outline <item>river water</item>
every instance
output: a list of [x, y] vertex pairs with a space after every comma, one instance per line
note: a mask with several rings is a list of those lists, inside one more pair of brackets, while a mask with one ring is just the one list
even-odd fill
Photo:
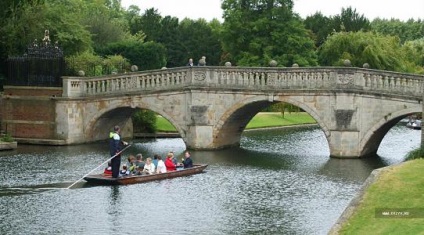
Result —
[[[186, 177], [126, 186], [89, 186], [83, 182], [78, 183], [74, 189], [64, 189], [108, 158], [108, 147], [106, 142], [74, 146], [42, 146], [20, 145], [16, 151], [0, 152], [0, 234], [212, 234], [326, 234], [338, 218], [373, 169], [402, 162], [406, 153], [420, 145], [420, 132], [398, 125], [391, 129], [384, 139], [376, 156], [365, 159], [342, 160], [329, 158], [329, 148], [323, 132], [318, 127], [304, 127], [244, 132], [240, 147], [218, 151], [196, 151], [192, 153], [193, 162], [209, 164], [206, 173]], [[163, 155], [170, 150], [181, 156], [186, 147], [180, 138], [169, 139], [137, 139], [125, 154], [142, 152], [144, 156], [151, 156], [155, 153]]]

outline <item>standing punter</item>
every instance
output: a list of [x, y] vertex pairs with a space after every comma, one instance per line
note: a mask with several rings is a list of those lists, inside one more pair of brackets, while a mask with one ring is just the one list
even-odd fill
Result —
[[121, 155], [115, 155], [118, 153], [122, 150], [122, 145], [129, 145], [125, 141], [121, 141], [120, 133], [120, 129], [119, 125], [114, 127], [114, 132], [111, 132], [109, 136], [110, 138], [110, 155], [115, 157], [111, 159], [112, 175], [113, 178], [117, 178], [119, 176], [119, 172], [121, 160]]

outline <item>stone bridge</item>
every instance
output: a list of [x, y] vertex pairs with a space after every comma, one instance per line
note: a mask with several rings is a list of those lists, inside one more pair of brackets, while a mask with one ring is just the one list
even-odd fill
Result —
[[51, 122], [52, 139], [60, 140], [62, 144], [72, 144], [83, 143], [106, 139], [113, 125], [121, 125], [128, 138], [132, 135], [132, 125], [130, 117], [136, 109], [146, 109], [151, 110], [163, 116], [175, 126], [188, 148], [195, 149], [216, 149], [238, 145], [243, 131], [250, 119], [266, 107], [277, 102], [289, 103], [300, 107], [312, 116], [326, 135], [332, 157], [360, 157], [375, 153], [386, 132], [403, 118], [412, 113], [422, 112], [423, 88], [424, 76], [359, 68], [345, 67], [277, 68], [215, 67], [185, 67], [141, 72], [95, 78], [64, 77], [62, 94], [49, 99], [54, 103], [54, 126]]

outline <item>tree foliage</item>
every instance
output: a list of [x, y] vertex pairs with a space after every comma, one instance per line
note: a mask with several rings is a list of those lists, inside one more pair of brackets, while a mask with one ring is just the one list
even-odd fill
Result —
[[368, 63], [372, 69], [377, 69], [404, 72], [415, 72], [419, 71], [418, 66], [407, 57], [408, 51], [403, 47], [402, 47], [397, 37], [386, 36], [372, 32], [364, 32], [343, 32], [335, 33], [329, 37], [319, 50], [319, 57], [321, 65], [332, 66], [342, 66], [344, 59], [349, 59], [354, 67], [362, 67], [363, 63]]
[[74, 12], [81, 12], [81, 6], [76, 4], [75, 0], [58, 1], [48, 0], [44, 1], [28, 1], [28, 3], [18, 4], [15, 8], [11, 9], [10, 17], [5, 20], [4, 25], [0, 30], [0, 32], [3, 36], [0, 42], [5, 49], [6, 55], [18, 55], [24, 52], [28, 44], [33, 42], [36, 39], [40, 40], [43, 36], [45, 30], [49, 29], [52, 42], [58, 41], [66, 53], [70, 55], [87, 50], [91, 48], [90, 34], [80, 22], [80, 16]]
[[[350, 7], [342, 10], [339, 15], [327, 17], [318, 12], [302, 21], [298, 15], [292, 12], [294, 0], [223, 0], [224, 23], [214, 20], [208, 22], [203, 19], [180, 19], [169, 16], [161, 16], [154, 7], [140, 13], [140, 8], [133, 5], [126, 10], [121, 7], [121, 0], [1, 0], [0, 4], [0, 35], [0, 80], [4, 77], [7, 56], [23, 55], [28, 45], [36, 39], [41, 40], [46, 29], [50, 31], [51, 42], [58, 41], [68, 59], [72, 59], [85, 66], [94, 62], [99, 63], [93, 71], [94, 75], [102, 74], [98, 68], [119, 58], [127, 59], [129, 64], [136, 64], [142, 70], [181, 66], [185, 65], [190, 57], [197, 63], [202, 56], [206, 56], [207, 65], [222, 65], [229, 60], [233, 65], [254, 66], [268, 66], [269, 60], [276, 60], [280, 66], [290, 66], [295, 63], [301, 66], [317, 66], [317, 48], [321, 46], [319, 61], [324, 65], [339, 65], [343, 58], [350, 58], [356, 67], [367, 61], [372, 67], [400, 71], [421, 71], [424, 61], [422, 42], [424, 35], [424, 22], [411, 20], [404, 22], [395, 19], [387, 20], [376, 19], [371, 23], [363, 16]], [[375, 39], [359, 34], [333, 34], [337, 32], [370, 31], [377, 32]], [[336, 40], [341, 40], [344, 44], [336, 44]], [[384, 40], [382, 35], [389, 35]]]
[[400, 38], [401, 44], [407, 41], [411, 41], [420, 39], [424, 38], [424, 20], [420, 20], [414, 21], [416, 20], [411, 19], [405, 22], [401, 21], [397, 19], [389, 19], [391, 20], [383, 19], [376, 19], [371, 22], [371, 27], [373, 31], [380, 33], [385, 35], [396, 36]]
[[370, 31], [370, 21], [363, 15], [361, 15], [349, 6], [348, 8], [343, 8], [340, 14], [333, 16], [328, 17], [323, 15], [321, 12], [317, 12], [313, 15], [306, 17], [304, 23], [306, 28], [312, 31], [314, 40], [317, 47], [321, 46], [329, 35], [334, 32], [345, 32]]
[[341, 14], [336, 16], [332, 17], [332, 24], [336, 32], [340, 32], [343, 31], [348, 32], [369, 31], [371, 27], [370, 28], [370, 23], [368, 19], [362, 14], [362, 15], [357, 12], [356, 9], [353, 9], [350, 7], [346, 8], [342, 8]]
[[224, 19], [222, 37], [225, 51], [227, 51], [234, 62], [239, 65], [250, 66], [266, 66], [272, 58], [282, 66], [290, 66], [294, 63], [304, 66], [317, 65], [313, 42], [299, 17], [292, 12], [293, 4], [292, 0], [224, 0], [222, 6], [224, 13]]
[[155, 112], [148, 110], [137, 110], [133, 115], [132, 117], [133, 125], [134, 132], [143, 133], [155, 133], [157, 128], [156, 123], [157, 117]]
[[100, 49], [105, 45], [112, 42], [116, 42], [124, 39], [128, 34], [128, 23], [124, 16], [124, 12], [120, 5], [120, 1], [116, 0], [99, 0], [97, 1], [86, 1], [86, 4], [83, 8], [81, 24], [86, 25], [87, 30], [90, 32], [91, 36], [92, 43], [95, 50]]
[[315, 45], [317, 48], [322, 45], [325, 41], [328, 35], [329, 35], [333, 32], [334, 28], [332, 24], [332, 19], [329, 17], [325, 16], [320, 12], [316, 12], [316, 13], [310, 16], [306, 17], [305, 21], [304, 19], [305, 28], [310, 30], [311, 31], [313, 35], [312, 37], [315, 42]]
[[407, 41], [404, 45], [404, 46], [407, 51], [407, 55], [410, 60], [415, 62], [418, 66], [421, 66], [424, 70], [424, 36], [423, 38], [411, 41]]
[[117, 42], [108, 44], [102, 51], [99, 51], [100, 55], [104, 56], [111, 55], [120, 55], [124, 57], [130, 61], [130, 63], [138, 66], [139, 70], [144, 70], [159, 69], [166, 65], [166, 51], [165, 47], [161, 44], [154, 42], [147, 42], [145, 43], [141, 41], [132, 39]]
[[217, 65], [222, 64], [221, 59], [221, 51], [222, 53], [220, 38], [220, 29], [221, 25], [219, 21], [216, 20], [209, 23], [203, 19], [193, 20], [187, 18], [180, 22], [179, 29], [181, 33], [181, 37], [180, 48], [182, 51], [179, 63], [181, 65], [187, 63], [188, 58], [193, 58], [195, 63], [203, 56], [207, 56], [207, 65]]

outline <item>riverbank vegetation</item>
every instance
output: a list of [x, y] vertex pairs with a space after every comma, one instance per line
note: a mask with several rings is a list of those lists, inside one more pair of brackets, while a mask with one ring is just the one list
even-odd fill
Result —
[[[68, 66], [67, 75], [77, 75], [80, 70], [86, 71], [85, 76], [125, 72], [130, 71], [132, 65], [137, 65], [139, 70], [157, 69], [184, 66], [189, 58], [193, 58], [196, 65], [199, 58], [206, 56], [208, 65], [216, 66], [223, 65], [228, 61], [237, 66], [269, 66], [270, 60], [276, 60], [276, 66], [290, 67], [294, 64], [301, 66], [338, 66], [343, 64], [344, 59], [349, 59], [353, 66], [361, 67], [365, 62], [373, 69], [391, 70], [400, 72], [423, 73], [424, 59], [424, 22], [421, 18], [402, 21], [395, 19], [375, 19], [371, 21], [351, 7], [343, 8], [339, 14], [326, 16], [319, 12], [302, 19], [293, 9], [296, 2], [292, 0], [279, 1], [227, 0], [222, 1], [223, 21], [215, 19], [208, 22], [204, 19], [179, 19], [175, 17], [160, 15], [158, 9], [151, 8], [142, 12], [138, 6], [132, 5], [126, 9], [122, 7], [121, 0], [82, 1], [78, 0], [57, 1], [53, 0], [2, 0], [0, 4], [1, 9], [0, 16], [0, 34], [0, 81], [7, 79], [7, 65], [6, 61], [9, 56], [19, 56], [25, 53], [28, 46], [41, 42], [47, 28], [51, 42], [57, 42], [63, 50]], [[268, 33], [271, 27], [273, 34]], [[105, 66], [109, 69], [99, 69]]]
[[15, 141], [13, 137], [8, 133], [6, 133], [5, 135], [4, 133], [1, 137], [0, 135], [0, 142], [13, 142]]
[[424, 226], [423, 222], [424, 216], [424, 210], [422, 202], [424, 187], [422, 178], [422, 174], [424, 167], [424, 159], [415, 159], [417, 160], [408, 161], [400, 165], [393, 166], [381, 173], [377, 181], [370, 186], [365, 193], [363, 199], [352, 216], [342, 227], [340, 234], [422, 234], [424, 230]]
[[424, 150], [422, 148], [418, 148], [418, 149], [413, 150], [407, 154], [405, 161], [406, 160], [412, 160], [417, 159], [424, 158]]

